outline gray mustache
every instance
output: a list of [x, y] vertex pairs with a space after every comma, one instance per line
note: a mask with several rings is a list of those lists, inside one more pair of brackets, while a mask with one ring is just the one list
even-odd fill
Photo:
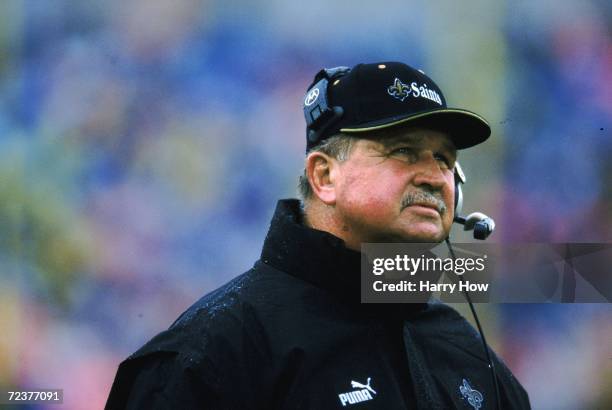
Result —
[[435, 206], [440, 214], [444, 214], [447, 210], [447, 207], [442, 198], [440, 193], [436, 191], [432, 193], [422, 190], [418, 190], [410, 192], [403, 198], [401, 206], [402, 210], [409, 206], [417, 204], [424, 203]]

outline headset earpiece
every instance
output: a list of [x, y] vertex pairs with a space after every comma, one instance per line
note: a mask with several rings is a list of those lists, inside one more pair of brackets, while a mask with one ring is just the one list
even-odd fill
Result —
[[460, 162], [456, 162], [454, 172], [455, 193], [454, 210], [454, 215], [456, 216], [460, 214], [462, 209], [463, 203], [463, 195], [461, 186], [466, 182], [466, 178], [464, 173], [459, 163]]
[[344, 114], [344, 109], [340, 106], [330, 106], [328, 99], [328, 88], [329, 82], [345, 75], [350, 72], [350, 68], [342, 66], [329, 69], [323, 69], [318, 72], [308, 89], [304, 99], [303, 108], [305, 118], [307, 125], [307, 149], [318, 144], [327, 130], [337, 122]]

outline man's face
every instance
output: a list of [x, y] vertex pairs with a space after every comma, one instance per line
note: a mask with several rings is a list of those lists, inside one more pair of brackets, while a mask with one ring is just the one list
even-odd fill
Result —
[[358, 139], [354, 144], [349, 159], [340, 163], [336, 183], [336, 216], [346, 236], [347, 245], [355, 246], [363, 242], [439, 242], [448, 236], [453, 219], [454, 203], [454, 166], [456, 159], [456, 149], [446, 133], [420, 128], [386, 130], [383, 134], [372, 135], [375, 139]]

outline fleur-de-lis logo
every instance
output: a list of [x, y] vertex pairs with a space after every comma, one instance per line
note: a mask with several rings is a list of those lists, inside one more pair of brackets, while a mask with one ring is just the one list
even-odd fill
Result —
[[403, 83], [397, 78], [395, 78], [393, 85], [389, 86], [387, 89], [388, 94], [402, 101], [410, 94], [410, 90], [409, 86]]
[[462, 395], [475, 410], [481, 409], [484, 398], [482, 394], [479, 391], [472, 389], [467, 380], [463, 378], [463, 384], [459, 388]]

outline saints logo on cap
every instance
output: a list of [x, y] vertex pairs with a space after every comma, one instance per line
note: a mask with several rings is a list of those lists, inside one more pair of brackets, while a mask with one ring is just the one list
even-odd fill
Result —
[[410, 87], [402, 82], [396, 77], [393, 85], [388, 87], [387, 90], [388, 94], [402, 101], [410, 94]]
[[411, 94], [415, 98], [425, 98], [435, 102], [440, 105], [442, 105], [442, 100], [437, 92], [428, 88], [426, 84], [422, 84], [420, 87], [416, 82], [413, 82], [409, 85], [403, 83], [396, 77], [393, 85], [388, 87], [387, 90], [388, 94], [402, 101]]

